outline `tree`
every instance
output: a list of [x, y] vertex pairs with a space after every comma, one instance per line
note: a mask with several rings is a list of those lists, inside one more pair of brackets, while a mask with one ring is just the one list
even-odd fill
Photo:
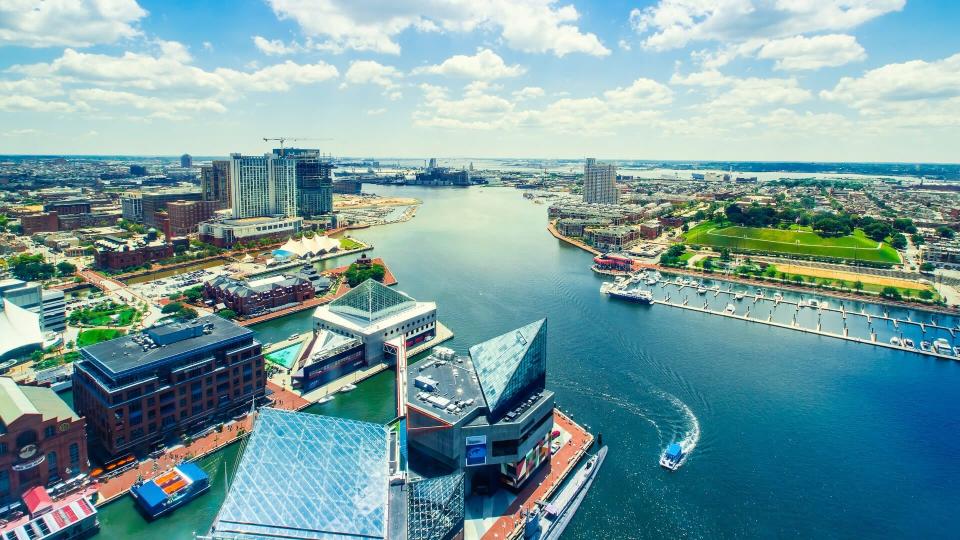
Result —
[[925, 243], [925, 239], [922, 234], [914, 233], [911, 237], [911, 241], [913, 242], [915, 246], [919, 246], [924, 244]]
[[864, 227], [864, 233], [870, 238], [879, 242], [882, 241], [893, 233], [893, 229], [889, 224], [879, 221], [875, 221]]
[[798, 283], [798, 284], [803, 282], [803, 277], [797, 274], [793, 274], [791, 278], [794, 282]]
[[895, 233], [890, 242], [891, 246], [896, 249], [901, 250], [907, 247], [907, 240], [903, 233]]
[[44, 281], [53, 277], [56, 272], [56, 267], [52, 264], [46, 263], [43, 255], [26, 253], [9, 258], [8, 265], [12, 274], [18, 279], [25, 281]]
[[73, 264], [66, 261], [62, 261], [56, 265], [57, 270], [61, 276], [73, 275], [76, 271], [77, 267]]
[[918, 294], [918, 295], [921, 299], [928, 300], [932, 299], [934, 297], [934, 293], [931, 290], [927, 289], [922, 289]]
[[857, 291], [861, 291], [864, 287], [864, 285], [862, 281], [858, 280], [854, 283], [854, 287]]
[[947, 226], [941, 226], [936, 229], [938, 235], [944, 238], [951, 239], [955, 237], [955, 231], [951, 228]]
[[899, 300], [902, 298], [900, 291], [896, 288], [892, 286], [885, 286], [882, 290], [880, 296], [886, 298], [890, 299]]
[[703, 269], [708, 272], [712, 271], [714, 267], [714, 265], [711, 259], [708, 258], [704, 260], [703, 265]]
[[237, 313], [233, 310], [229, 309], [223, 309], [215, 313], [219, 316], [226, 319], [234, 319], [237, 317]]
[[172, 302], [167, 304], [161, 309], [161, 313], [166, 314], [177, 313], [183, 309], [183, 305], [178, 302]]
[[919, 267], [921, 272], [927, 272], [925, 273], [933, 272], [935, 268], [935, 267], [932, 263], [928, 262], [924, 262]]
[[195, 319], [200, 315], [194, 308], [188, 307], [184, 307], [176, 312], [176, 318], [183, 320], [190, 320]]
[[368, 266], [362, 266], [353, 262], [345, 273], [349, 286], [354, 287], [369, 279], [373, 279], [382, 282], [385, 275], [385, 269], [383, 265], [379, 264], [372, 264]]
[[203, 287], [199, 285], [185, 290], [183, 294], [189, 302], [196, 302], [200, 300], [203, 296]]
[[719, 250], [721, 260], [726, 262], [731, 260], [730, 250], [729, 249], [724, 247]]

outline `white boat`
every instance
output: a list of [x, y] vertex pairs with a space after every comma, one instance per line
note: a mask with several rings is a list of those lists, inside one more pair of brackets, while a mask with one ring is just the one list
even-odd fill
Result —
[[315, 402], [316, 404], [321, 405], [329, 402], [334, 400], [336, 398], [333, 396], [328, 394], [321, 398]]
[[773, 299], [778, 302], [783, 300], [783, 295], [779, 291], [774, 294]]
[[724, 309], [724, 313], [728, 315], [734, 315], [736, 311], [736, 306], [733, 304], [727, 304], [726, 308]]
[[634, 288], [635, 289], [623, 290], [611, 290], [609, 293], [610, 296], [644, 304], [652, 304], [654, 299], [651, 291], [642, 289]]
[[338, 392], [342, 393], [346, 393], [356, 389], [358, 387], [354, 384], [347, 384], [339, 389]]
[[715, 284], [709, 289], [712, 291], [717, 292], [721, 289], [720, 288], [719, 284]]
[[661, 466], [671, 471], [675, 471], [682, 465], [686, 458], [686, 454], [680, 444], [676, 443], [671, 443], [665, 450], [661, 456], [659, 462]]
[[896, 346], [901, 346], [902, 344], [901, 340], [897, 337], [895, 336], [890, 338], [890, 344]]
[[745, 296], [745, 294], [743, 291], [739, 291], [734, 295], [735, 300], [743, 300]]
[[679, 285], [683, 285], [684, 284], [684, 280], [681, 276], [677, 276], [674, 281], [675, 283]]
[[700, 285], [697, 290], [697, 293], [703, 295], [701, 294], [705, 294], [707, 290], [704, 286]]
[[913, 340], [909, 338], [903, 338], [901, 341], [902, 346], [905, 348], [911, 349], [915, 349], [915, 344]]
[[657, 284], [658, 280], [653, 277], [648, 277], [646, 281], [644, 282], [649, 286], [653, 286]]
[[758, 288], [756, 292], [756, 297], [759, 299], [764, 297], [764, 295], [763, 290]]
[[601, 285], [600, 290], [601, 294], [607, 294], [613, 286], [613, 282], [603, 282]]
[[933, 343], [933, 350], [939, 354], [944, 354], [948, 355], [952, 354], [952, 348], [949, 342], [944, 338], [937, 338]]
[[809, 307], [816, 309], [820, 307], [819, 302], [815, 299], [811, 299], [807, 301], [806, 305]]

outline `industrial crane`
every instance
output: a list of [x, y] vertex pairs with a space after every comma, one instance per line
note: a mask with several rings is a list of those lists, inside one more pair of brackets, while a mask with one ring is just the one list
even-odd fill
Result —
[[331, 138], [314, 138], [292, 137], [278, 137], [270, 138], [264, 137], [263, 140], [264, 142], [273, 141], [279, 141], [280, 145], [280, 155], [283, 156], [284, 154], [284, 145], [285, 141], [325, 141], [334, 140]]

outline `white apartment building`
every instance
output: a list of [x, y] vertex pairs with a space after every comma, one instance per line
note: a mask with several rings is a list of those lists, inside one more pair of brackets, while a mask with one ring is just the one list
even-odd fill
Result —
[[232, 216], [236, 219], [270, 216], [295, 217], [297, 211], [296, 161], [269, 153], [262, 156], [244, 156], [240, 154], [231, 154], [230, 171]]
[[617, 173], [616, 166], [612, 164], [598, 164], [594, 158], [587, 158], [584, 169], [583, 198], [584, 202], [598, 204], [618, 204], [618, 192], [616, 188], [616, 179]]

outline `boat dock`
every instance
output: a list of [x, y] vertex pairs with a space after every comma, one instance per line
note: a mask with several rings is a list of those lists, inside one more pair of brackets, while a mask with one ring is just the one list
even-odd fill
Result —
[[[956, 318], [938, 313], [904, 309], [781, 290], [775, 288], [750, 286], [708, 279], [704, 284], [687, 278], [680, 283], [675, 280], [662, 279], [652, 286], [641, 284], [637, 286], [651, 290], [655, 296], [652, 303], [757, 323], [865, 344], [899, 350], [942, 359], [960, 360], [953, 348], [960, 346], [960, 330]], [[921, 343], [931, 344], [937, 340], [944, 340], [950, 344], [951, 350], [921, 349]], [[729, 313], [729, 306], [733, 306], [734, 311]], [[905, 339], [914, 345], [904, 344]]]

